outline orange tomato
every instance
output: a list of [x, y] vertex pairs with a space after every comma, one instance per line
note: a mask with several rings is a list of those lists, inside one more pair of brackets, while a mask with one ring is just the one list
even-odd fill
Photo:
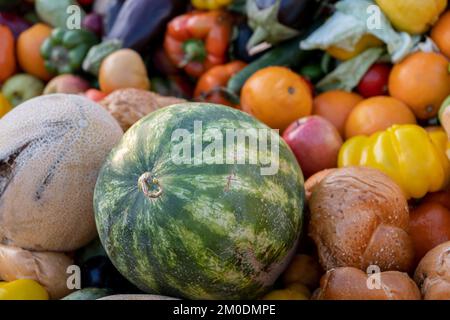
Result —
[[392, 96], [402, 101], [408, 105], [419, 119], [429, 119], [435, 117], [438, 112], [440, 107], [448, 95], [450, 95], [450, 74], [448, 70], [449, 64], [448, 60], [442, 54], [432, 53], [418, 52], [410, 55], [401, 62], [395, 65], [389, 77], [389, 91]]
[[410, 212], [410, 226], [409, 231], [415, 250], [415, 258], [417, 262], [430, 250], [442, 243], [450, 240], [450, 211], [445, 207], [439, 203], [435, 202], [426, 202]]
[[104, 59], [101, 65], [99, 73], [99, 82], [101, 91], [108, 94], [118, 89], [128, 88], [132, 88], [146, 90], [150, 90], [150, 81], [148, 77], [146, 67], [140, 55], [136, 51], [129, 49], [121, 49], [111, 54]]
[[6, 80], [14, 74], [16, 69], [16, 65], [14, 47], [15, 44], [14, 37], [10, 29], [6, 26], [0, 25], [0, 83]]
[[442, 15], [436, 24], [433, 28], [431, 32], [431, 37], [437, 45], [442, 53], [448, 58], [450, 58], [450, 10]]
[[52, 75], [46, 70], [43, 59], [40, 53], [40, 48], [45, 39], [49, 36], [52, 30], [50, 27], [42, 23], [38, 23], [21, 33], [17, 42], [17, 54], [20, 67], [26, 72], [42, 80], [46, 81], [52, 78]]
[[230, 101], [224, 93], [220, 91], [221, 88], [225, 88], [230, 78], [247, 66], [243, 61], [234, 61], [227, 64], [211, 68], [202, 75], [197, 83], [194, 95], [195, 98], [200, 101], [220, 104], [238, 108], [239, 106]]
[[346, 123], [345, 134], [347, 139], [359, 135], [370, 135], [378, 131], [384, 130], [395, 124], [415, 124], [416, 120], [414, 114], [403, 102], [391, 97], [380, 96], [364, 100], [357, 105], [351, 112]]
[[337, 129], [343, 138], [345, 137], [345, 124], [349, 115], [355, 106], [363, 100], [363, 99], [360, 95], [340, 90], [333, 90], [321, 94], [316, 97], [313, 102], [313, 114], [319, 115], [330, 121]]
[[260, 70], [255, 73], [247, 80], [242, 89], [241, 96], [241, 106], [244, 111], [249, 113], [272, 128], [277, 129], [284, 130], [293, 122], [298, 119], [311, 114], [313, 101], [311, 90], [307, 82], [300, 76], [289, 69], [284, 67], [275, 66], [265, 68]]

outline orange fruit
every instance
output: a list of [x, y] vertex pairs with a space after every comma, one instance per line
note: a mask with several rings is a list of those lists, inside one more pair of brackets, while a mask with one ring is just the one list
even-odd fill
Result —
[[442, 15], [436, 24], [433, 28], [431, 32], [431, 37], [436, 44], [444, 55], [448, 58], [450, 58], [450, 10]]
[[333, 90], [321, 94], [316, 97], [313, 102], [313, 114], [319, 115], [330, 121], [337, 129], [343, 138], [345, 135], [345, 123], [350, 113], [357, 104], [364, 100], [362, 97], [356, 93], [352, 93], [341, 90]]
[[20, 67], [26, 72], [37, 77], [42, 80], [47, 81], [53, 76], [45, 69], [44, 61], [40, 53], [40, 48], [45, 39], [49, 36], [52, 30], [49, 26], [41, 23], [37, 23], [30, 28], [21, 33], [18, 39], [17, 46], [17, 54]]
[[346, 123], [346, 139], [359, 135], [370, 135], [378, 131], [382, 131], [390, 127], [395, 124], [415, 124], [416, 120], [413, 113], [406, 104], [392, 97], [380, 96], [364, 100], [357, 105], [351, 112]]
[[417, 52], [410, 55], [401, 62], [395, 65], [390, 75], [388, 84], [390, 95], [406, 103], [413, 111], [418, 119], [429, 119], [434, 117], [438, 112], [440, 107], [448, 95], [450, 95], [450, 74], [448, 70], [449, 64], [448, 60], [442, 54], [433, 53]]
[[311, 90], [307, 82], [299, 75], [289, 69], [284, 67], [275, 66], [265, 68], [260, 70], [255, 73], [247, 80], [242, 89], [241, 96], [241, 105], [243, 110], [249, 113], [270, 127], [276, 129], [284, 130], [293, 122], [298, 119], [311, 114], [313, 101]]

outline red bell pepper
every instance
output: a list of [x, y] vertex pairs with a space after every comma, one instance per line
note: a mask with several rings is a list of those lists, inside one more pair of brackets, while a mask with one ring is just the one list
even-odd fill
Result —
[[224, 64], [227, 60], [227, 54], [232, 32], [232, 20], [230, 15], [224, 11], [211, 11], [205, 12], [196, 11], [176, 17], [168, 25], [165, 37], [164, 47], [169, 58], [178, 68], [183, 68], [189, 76], [198, 77], [214, 66]]

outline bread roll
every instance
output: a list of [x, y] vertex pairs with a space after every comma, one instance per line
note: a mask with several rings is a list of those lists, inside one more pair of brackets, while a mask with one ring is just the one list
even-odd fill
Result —
[[431, 250], [423, 257], [416, 269], [414, 278], [421, 291], [422, 295], [425, 300], [450, 300], [450, 241], [447, 241]]
[[[319, 300], [420, 300], [420, 293], [415, 283], [407, 274], [396, 271], [388, 271], [373, 275], [369, 278], [367, 274], [359, 269], [348, 267], [343, 267], [329, 270], [321, 279], [321, 286], [314, 294], [313, 298]], [[373, 281], [375, 276], [379, 276], [378, 280]]]
[[413, 257], [413, 251], [412, 242], [408, 234], [409, 216], [407, 202], [400, 188], [388, 177], [378, 170], [362, 167], [350, 167], [337, 170], [326, 176], [315, 188], [310, 201], [311, 219], [309, 227], [309, 234], [316, 244], [318, 249], [320, 263], [325, 270], [348, 266], [366, 270], [369, 265], [377, 265], [382, 271], [391, 270], [408, 271], [412, 265]]

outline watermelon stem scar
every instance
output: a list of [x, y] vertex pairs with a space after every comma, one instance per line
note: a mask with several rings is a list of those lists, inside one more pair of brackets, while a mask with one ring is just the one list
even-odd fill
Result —
[[144, 194], [146, 196], [149, 198], [157, 198], [161, 195], [163, 191], [161, 185], [160, 187], [159, 182], [157, 178], [153, 176], [151, 172], [146, 172], [140, 176], [138, 180], [138, 184], [139, 188]]

